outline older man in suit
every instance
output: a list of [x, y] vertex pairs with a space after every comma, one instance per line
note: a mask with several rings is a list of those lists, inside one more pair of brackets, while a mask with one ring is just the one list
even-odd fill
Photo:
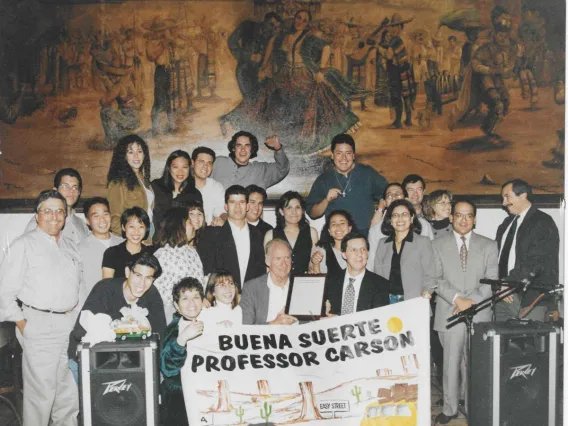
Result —
[[295, 323], [297, 319], [284, 313], [287, 298], [290, 285], [291, 257], [292, 250], [288, 242], [280, 239], [273, 239], [266, 244], [265, 251], [265, 259], [266, 265], [269, 269], [268, 273], [245, 283], [240, 303], [243, 314], [243, 325], [289, 325]]
[[[443, 367], [443, 393], [444, 407], [437, 419], [438, 424], [445, 424], [457, 417], [460, 388], [460, 369], [462, 389], [466, 389], [465, 359], [466, 355], [466, 332], [465, 325], [461, 323], [449, 329], [446, 328], [448, 318], [454, 314], [465, 310], [491, 295], [490, 286], [480, 284], [479, 279], [484, 278], [496, 279], [498, 275], [498, 252], [496, 242], [473, 232], [476, 219], [476, 207], [471, 201], [458, 201], [453, 205], [451, 217], [453, 232], [433, 241], [433, 246], [435, 257], [438, 299], [436, 309], [434, 328], [439, 334], [444, 352]], [[492, 314], [489, 309], [481, 312], [474, 318], [474, 322], [489, 321]]]
[[346, 260], [347, 268], [341, 274], [328, 276], [326, 280], [327, 299], [331, 306], [330, 313], [334, 315], [341, 315], [368, 310], [389, 304], [389, 282], [384, 278], [365, 269], [369, 253], [369, 244], [363, 235], [356, 232], [351, 232], [344, 237], [341, 244], [342, 257]]
[[209, 274], [217, 269], [225, 269], [231, 272], [238, 290], [242, 292], [242, 283], [265, 274], [266, 270], [263, 260], [264, 256], [262, 235], [259, 230], [247, 223], [246, 218], [248, 199], [248, 194], [245, 188], [239, 185], [233, 185], [225, 191], [225, 209], [228, 215], [228, 219], [222, 227], [212, 227], [206, 228], [199, 242], [199, 250], [205, 274]]

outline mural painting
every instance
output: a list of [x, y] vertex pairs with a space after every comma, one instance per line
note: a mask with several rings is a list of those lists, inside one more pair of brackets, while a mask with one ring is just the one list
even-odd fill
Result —
[[[429, 189], [446, 188], [460, 194], [498, 194], [500, 183], [521, 173], [539, 193], [562, 194], [564, 157], [564, 107], [565, 3], [558, 0], [450, 0], [445, 2], [409, 0], [313, 1], [182, 1], [22, 0], [0, 4], [0, 199], [32, 198], [49, 186], [58, 168], [75, 166], [84, 177], [83, 198], [104, 194], [111, 151], [119, 138], [134, 131], [149, 142], [153, 177], [161, 175], [167, 154], [176, 149], [191, 150], [205, 144], [220, 154], [227, 154], [226, 144], [236, 130], [249, 130], [261, 140], [278, 134], [292, 161], [291, 175], [268, 192], [274, 197], [291, 188], [307, 192], [318, 173], [329, 164], [329, 142], [336, 133], [350, 132], [356, 140], [358, 161], [372, 165], [390, 181], [400, 181], [408, 172], [424, 175]], [[273, 157], [266, 146], [258, 152], [261, 161]]]

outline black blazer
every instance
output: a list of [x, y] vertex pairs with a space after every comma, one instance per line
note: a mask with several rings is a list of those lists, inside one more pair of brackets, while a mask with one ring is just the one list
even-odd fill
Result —
[[[206, 227], [203, 231], [199, 240], [198, 249], [203, 265], [204, 273], [208, 274], [219, 268], [225, 269], [231, 273], [240, 293], [242, 286], [236, 246], [228, 221], [221, 227]], [[252, 226], [249, 226], [250, 243], [250, 254], [244, 282], [260, 276], [266, 274], [265, 258], [263, 244], [263, 239], [259, 230]]]
[[[515, 264], [509, 275], [510, 279], [516, 281], [529, 277], [530, 273], [537, 273], [533, 281], [537, 285], [550, 286], [557, 285], [559, 281], [559, 235], [557, 227], [553, 219], [545, 213], [539, 210], [533, 205], [528, 211], [521, 225], [517, 231], [515, 250]], [[500, 251], [504, 233], [515, 216], [509, 215], [498, 228], [496, 238]], [[522, 301], [522, 306], [528, 306], [541, 292], [529, 289]]]
[[201, 193], [194, 185], [193, 181], [189, 182], [178, 196], [174, 199], [171, 191], [164, 187], [160, 179], [156, 179], [151, 182], [151, 184], [155, 197], [153, 216], [153, 221], [156, 231], [158, 230], [160, 222], [165, 212], [172, 207], [183, 206], [191, 202], [199, 201], [203, 206], [203, 201]]
[[[382, 277], [370, 271], [366, 270], [361, 285], [356, 306], [356, 312], [358, 312], [389, 305], [389, 281]], [[341, 274], [326, 277], [326, 294], [331, 306], [331, 313], [340, 315], [343, 299], [343, 288], [346, 271], [345, 269]]]
[[268, 231], [273, 229], [273, 226], [272, 226], [266, 222], [261, 218], [260, 217], [258, 224], [256, 225], [249, 224], [250, 226], [255, 228], [258, 229], [261, 233], [263, 240], [265, 235]]

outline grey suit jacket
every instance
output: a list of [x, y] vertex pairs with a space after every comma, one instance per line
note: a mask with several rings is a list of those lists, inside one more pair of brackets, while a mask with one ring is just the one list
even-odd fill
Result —
[[[453, 315], [454, 306], [453, 302], [454, 296], [458, 294], [463, 297], [472, 299], [477, 303], [491, 295], [491, 286], [478, 283], [481, 278], [498, 279], [498, 251], [496, 241], [490, 239], [474, 233], [471, 234], [467, 259], [466, 272], [462, 271], [459, 251], [454, 232], [451, 232], [433, 241], [435, 260], [438, 298], [437, 299], [434, 327], [435, 331], [447, 331], [447, 318]], [[474, 322], [490, 321], [491, 317], [491, 310], [487, 309], [474, 316]]]
[[[422, 290], [432, 288], [435, 284], [435, 275], [434, 254], [432, 248], [432, 243], [429, 238], [421, 235], [413, 234], [413, 240], [405, 242], [401, 258], [401, 274], [405, 300], [420, 296]], [[387, 241], [388, 238], [382, 238], [378, 244], [375, 256], [374, 272], [384, 278], [389, 279], [393, 252], [392, 245], [392, 241]]]
[[243, 325], [262, 325], [267, 324], [267, 318], [269, 301], [270, 291], [267, 285], [268, 274], [266, 274], [248, 281], [244, 283], [240, 303], [243, 316]]

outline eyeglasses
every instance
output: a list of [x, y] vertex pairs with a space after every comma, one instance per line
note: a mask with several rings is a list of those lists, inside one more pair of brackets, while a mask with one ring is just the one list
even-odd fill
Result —
[[455, 213], [454, 216], [454, 218], [458, 220], [463, 219], [467, 219], [465, 220], [471, 221], [475, 219], [475, 216], [472, 214], [467, 214]]
[[70, 191], [78, 193], [80, 192], [80, 190], [79, 186], [75, 185], [72, 186], [65, 183], [59, 186], [59, 189], [62, 190], [66, 191]]
[[451, 202], [447, 201], [439, 201], [441, 202], [437, 202], [434, 204], [439, 205], [447, 206], [451, 205]]
[[391, 215], [392, 219], [404, 218], [405, 219], [410, 217], [410, 213], [408, 212], [404, 212], [402, 213], [396, 213]]
[[51, 216], [55, 214], [57, 216], [64, 216], [65, 214], [65, 210], [63, 209], [51, 210], [53, 209], [42, 209], [38, 211], [38, 212], [43, 214], [47, 216]]
[[234, 282], [230, 281], [231, 282], [223, 282], [215, 284], [215, 288], [231, 288], [235, 286]]

